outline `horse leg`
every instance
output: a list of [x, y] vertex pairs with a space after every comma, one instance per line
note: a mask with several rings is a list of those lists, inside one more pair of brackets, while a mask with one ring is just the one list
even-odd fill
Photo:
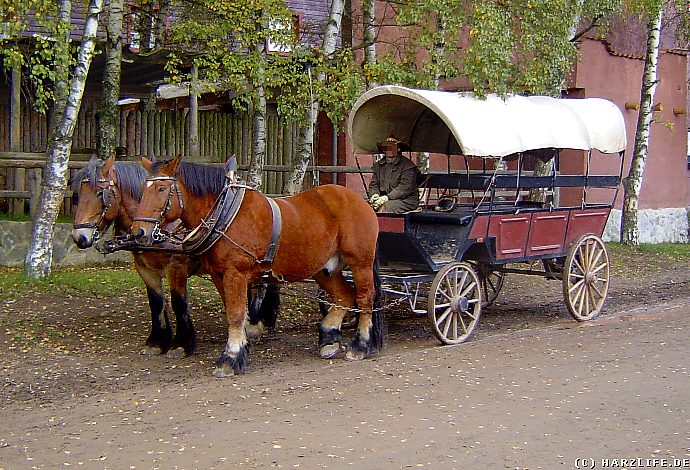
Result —
[[357, 332], [346, 354], [346, 359], [353, 361], [364, 359], [382, 348], [384, 335], [383, 312], [375, 303], [380, 284], [376, 282], [378, 275], [376, 268], [367, 267], [363, 268], [351, 267], [355, 284], [357, 304], [360, 309]]
[[248, 289], [248, 323], [246, 327], [247, 334], [251, 342], [258, 341], [265, 330], [274, 331], [280, 303], [279, 290], [279, 286], [274, 284], [260, 284], [254, 289]]
[[162, 284], [162, 278], [158, 273], [143, 266], [135, 262], [135, 268], [147, 287], [146, 288], [151, 315], [151, 330], [144, 347], [139, 351], [144, 355], [151, 355], [164, 354], [169, 350], [172, 338], [172, 329], [169, 318], [168, 311], [168, 306], [166, 301]]
[[175, 358], [193, 354], [196, 348], [196, 334], [190, 314], [189, 315], [187, 292], [187, 271], [183, 269], [172, 268], [168, 271], [167, 276], [171, 294], [171, 299], [172, 309], [175, 314], [176, 320], [176, 331], [172, 341], [171, 348], [165, 356]]
[[216, 362], [216, 368], [213, 373], [214, 377], [223, 378], [244, 372], [249, 359], [249, 344], [247, 340], [245, 329], [246, 311], [246, 304], [248, 285], [246, 278], [238, 274], [223, 273], [222, 277], [217, 274], [212, 275], [213, 281], [222, 297], [225, 305], [228, 330], [228, 338], [225, 349]]
[[342, 351], [342, 340], [341, 324], [346, 313], [346, 309], [353, 306], [355, 298], [355, 292], [351, 285], [347, 282], [340, 272], [329, 274], [322, 272], [314, 276], [314, 278], [318, 285], [329, 294], [332, 301], [343, 308], [333, 306], [329, 307], [326, 315], [321, 322], [319, 326], [319, 353], [322, 358], [332, 358]]

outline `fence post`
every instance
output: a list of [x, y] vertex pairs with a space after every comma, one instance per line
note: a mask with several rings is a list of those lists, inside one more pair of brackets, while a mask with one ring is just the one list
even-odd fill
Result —
[[[19, 152], [22, 150], [21, 145], [22, 140], [21, 125], [21, 66], [17, 65], [12, 68], [11, 75], [10, 122], [10, 149], [15, 152]], [[25, 188], [25, 170], [22, 168], [14, 168], [13, 185], [15, 191], [23, 191]], [[24, 215], [24, 198], [16, 198], [13, 202], [11, 212], [15, 215]]]

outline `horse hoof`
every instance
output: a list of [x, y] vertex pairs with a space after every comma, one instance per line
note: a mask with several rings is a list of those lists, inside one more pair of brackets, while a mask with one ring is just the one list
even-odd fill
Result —
[[217, 366], [213, 372], [213, 376], [220, 379], [230, 377], [235, 375], [235, 373], [232, 367], [228, 364], [224, 364]]
[[261, 338], [264, 332], [264, 327], [262, 322], [260, 322], [256, 325], [248, 324], [245, 326], [245, 330], [247, 337], [250, 342], [254, 343], [258, 342]]
[[364, 351], [352, 350], [348, 350], [345, 356], [346, 360], [351, 361], [359, 361], [365, 359], [367, 356], [365, 352]]
[[148, 346], [148, 345], [143, 347], [140, 351], [141, 356], [142, 355], [149, 356], [160, 355], [163, 353], [162, 348], [158, 347]]
[[187, 355], [183, 347], [177, 347], [177, 348], [169, 350], [166, 354], [166, 358], [174, 359], [178, 359], [186, 357]]
[[330, 359], [336, 356], [342, 352], [341, 344], [337, 343], [335, 344], [331, 344], [325, 345], [321, 347], [319, 352], [321, 358], [326, 359]]

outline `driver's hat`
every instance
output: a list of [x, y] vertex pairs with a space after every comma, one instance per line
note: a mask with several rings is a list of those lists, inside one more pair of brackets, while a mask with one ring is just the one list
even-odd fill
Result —
[[382, 152], [388, 148], [395, 147], [397, 150], [402, 151], [409, 149], [409, 146], [404, 142], [391, 135], [383, 141], [377, 143], [378, 150]]

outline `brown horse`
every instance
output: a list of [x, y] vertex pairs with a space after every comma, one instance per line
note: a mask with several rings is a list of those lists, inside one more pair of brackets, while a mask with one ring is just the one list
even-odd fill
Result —
[[[244, 194], [234, 219], [222, 235], [201, 257], [204, 267], [210, 274], [225, 304], [228, 325], [228, 339], [225, 349], [218, 360], [214, 376], [223, 377], [244, 371], [248, 358], [247, 342], [244, 329], [245, 315], [244, 302], [248, 286], [267, 273], [271, 282], [294, 282], [312, 278], [328, 293], [336, 305], [347, 308], [357, 305], [359, 311], [358, 330], [346, 354], [348, 360], [363, 359], [383, 347], [383, 316], [380, 309], [372, 309], [380, 291], [376, 269], [376, 254], [378, 231], [377, 217], [364, 199], [349, 189], [335, 185], [319, 186], [294, 196], [271, 200], [261, 193], [238, 185], [230, 185], [235, 194]], [[179, 218], [186, 228], [197, 228], [212, 209], [227, 180], [223, 170], [215, 167], [181, 162], [180, 156], [165, 162], [154, 162], [142, 157], [142, 163], [149, 173], [132, 231], [138, 242], [147, 245], [152, 244], [160, 225]], [[325, 358], [333, 357], [342, 350], [341, 322], [347, 310], [332, 307], [319, 326], [319, 341], [320, 355]], [[346, 266], [352, 273], [354, 288], [341, 274]]]
[[[196, 334], [188, 308], [187, 279], [194, 274], [202, 274], [200, 259], [182, 254], [173, 254], [161, 252], [135, 252], [133, 254], [135, 269], [145, 283], [151, 315], [151, 331], [140, 353], [149, 355], [166, 353], [170, 356], [191, 355], [196, 347]], [[80, 170], [72, 181], [72, 189], [78, 200], [78, 206], [72, 236], [78, 247], [83, 249], [91, 247], [114, 222], [116, 235], [128, 233], [141, 197], [141, 190], [146, 174], [140, 164], [117, 162], [111, 157], [104, 161], [93, 157], [86, 167]], [[252, 302], [252, 318], [259, 331], [264, 323], [269, 327], [274, 324], [278, 300], [277, 289], [264, 294], [265, 303]], [[169, 308], [163, 287], [164, 277], [169, 285], [172, 308], [176, 318], [176, 330], [174, 335], [168, 312]]]

